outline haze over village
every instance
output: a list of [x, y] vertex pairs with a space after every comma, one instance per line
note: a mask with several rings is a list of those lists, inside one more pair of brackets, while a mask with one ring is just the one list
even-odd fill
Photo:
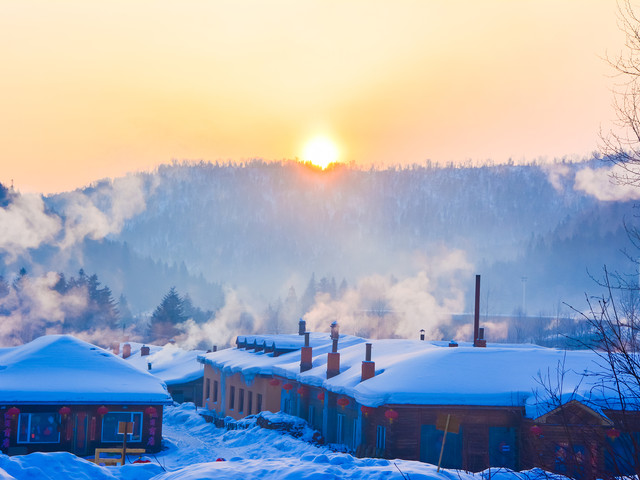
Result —
[[0, 400], [0, 478], [147, 479], [445, 479], [630, 478], [640, 474], [639, 269], [640, 132], [638, 98], [640, 7], [630, 0], [610, 2], [468, 0], [241, 1], [62, 3], [8, 0], [0, 5], [0, 42], [7, 46], [0, 83]]

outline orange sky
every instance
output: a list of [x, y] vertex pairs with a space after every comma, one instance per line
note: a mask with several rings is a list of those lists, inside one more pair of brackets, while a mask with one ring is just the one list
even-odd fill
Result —
[[169, 1], [3, 0], [0, 4], [0, 183], [14, 183], [22, 191], [54, 192], [82, 186], [102, 177], [149, 169], [173, 159], [208, 160], [282, 159], [300, 156], [308, 139], [323, 133], [339, 146], [342, 161], [381, 165], [494, 159], [498, 161], [585, 155], [597, 149], [599, 127], [608, 128], [613, 117], [611, 71], [602, 57], [620, 52], [624, 38], [616, 24], [616, 2], [605, 0], [213, 0]]

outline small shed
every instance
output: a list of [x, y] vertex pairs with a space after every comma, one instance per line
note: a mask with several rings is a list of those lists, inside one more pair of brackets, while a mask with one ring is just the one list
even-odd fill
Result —
[[89, 455], [97, 448], [117, 447], [122, 444], [123, 434], [118, 433], [118, 422], [133, 422], [133, 432], [128, 434], [127, 443], [131, 448], [144, 448], [148, 452], [158, 452], [161, 446], [163, 406], [173, 403], [164, 383], [152, 375], [140, 371], [106, 350], [68, 335], [47, 335], [21, 346], [0, 351], [0, 419], [3, 423], [0, 445], [3, 454], [25, 454], [37, 451], [67, 451], [80, 455]]

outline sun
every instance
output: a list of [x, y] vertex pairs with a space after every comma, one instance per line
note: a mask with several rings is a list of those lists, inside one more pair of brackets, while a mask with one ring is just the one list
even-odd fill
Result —
[[337, 162], [339, 155], [338, 149], [334, 143], [329, 139], [325, 137], [316, 137], [308, 142], [304, 148], [302, 159], [303, 161], [311, 163], [325, 170], [330, 164]]

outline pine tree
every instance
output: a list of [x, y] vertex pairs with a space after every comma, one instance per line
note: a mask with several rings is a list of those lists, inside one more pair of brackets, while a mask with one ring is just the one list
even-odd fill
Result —
[[177, 292], [175, 287], [171, 287], [169, 291], [163, 298], [160, 304], [153, 312], [150, 323], [150, 333], [154, 340], [168, 340], [174, 337], [178, 332], [176, 326], [187, 319], [184, 314], [184, 309], [183, 300]]

